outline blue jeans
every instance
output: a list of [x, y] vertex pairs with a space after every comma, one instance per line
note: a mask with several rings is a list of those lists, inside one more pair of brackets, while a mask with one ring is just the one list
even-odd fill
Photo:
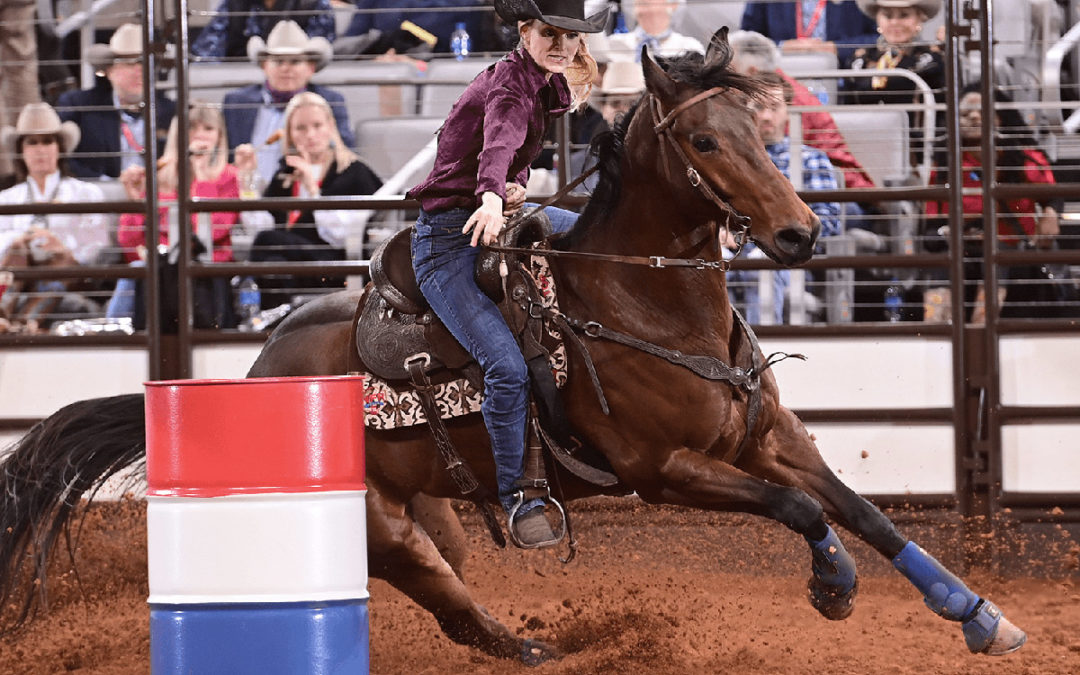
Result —
[[[548, 216], [552, 226], [553, 234], [559, 234], [564, 233], [570, 230], [575, 224], [579, 216], [578, 213], [557, 207], [549, 206], [544, 209], [544, 213]], [[538, 203], [530, 202], [526, 202], [523, 206], [523, 210], [527, 212], [539, 205]]]
[[[495, 303], [478, 288], [474, 275], [479, 247], [470, 246], [471, 235], [462, 234], [462, 229], [473, 209], [454, 209], [436, 214], [421, 211], [412, 236], [412, 258], [419, 288], [436, 314], [451, 333], [479, 364], [484, 374], [484, 398], [481, 410], [490, 438], [495, 461], [499, 500], [507, 511], [513, 507], [516, 489], [514, 483], [522, 477], [525, 440], [529, 381], [527, 368], [517, 343]], [[562, 214], [556, 214], [561, 226], [572, 225], [572, 220]], [[537, 503], [524, 505], [521, 512], [531, 509]]]

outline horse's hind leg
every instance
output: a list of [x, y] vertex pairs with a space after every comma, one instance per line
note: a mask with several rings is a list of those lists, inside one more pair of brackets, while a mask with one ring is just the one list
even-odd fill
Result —
[[802, 423], [788, 410], [781, 408], [775, 425], [762, 441], [758, 452], [751, 454], [738, 464], [750, 473], [771, 481], [800, 488], [818, 500], [830, 515], [893, 562], [894, 566], [921, 592], [928, 607], [944, 618], [960, 622], [970, 651], [998, 655], [1013, 651], [1024, 644], [1027, 636], [1003, 616], [998, 608], [969, 589], [963, 582], [917, 545], [901, 535], [890, 520], [877, 508], [845, 485], [827, 466]]
[[368, 549], [371, 575], [387, 581], [433, 615], [446, 635], [455, 642], [476, 647], [496, 657], [520, 659], [529, 665], [535, 665], [560, 656], [555, 648], [543, 643], [516, 637], [504, 626], [473, 601], [466, 587], [423, 528], [419, 527], [403, 503], [383, 496], [369, 478], [367, 503]]

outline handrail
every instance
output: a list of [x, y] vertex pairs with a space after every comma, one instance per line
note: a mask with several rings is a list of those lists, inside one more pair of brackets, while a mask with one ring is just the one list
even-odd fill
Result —
[[[1042, 77], [1043, 84], [1042, 97], [1043, 102], [1061, 104], [1061, 98], [1061, 68], [1065, 57], [1080, 41], [1080, 21], [1068, 31], [1048, 50], [1044, 59]], [[1080, 111], [1073, 112], [1068, 119], [1063, 121], [1063, 112], [1061, 106], [1050, 109], [1055, 113], [1050, 122], [1061, 125], [1066, 133], [1075, 133], [1080, 126]]]
[[923, 111], [923, 162], [915, 169], [922, 185], [928, 184], [931, 171], [935, 119], [936, 101], [933, 91], [923, 78], [912, 71], [905, 69], [876, 69], [872, 70], [852, 69], [831, 69], [827, 70], [809, 70], [788, 74], [798, 80], [811, 79], [846, 78], [901, 77], [911, 80], [922, 95], [923, 103], [919, 108]]

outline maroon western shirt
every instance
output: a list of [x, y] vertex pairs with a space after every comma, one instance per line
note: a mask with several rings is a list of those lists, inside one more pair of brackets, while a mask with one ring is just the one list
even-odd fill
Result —
[[518, 48], [477, 76], [453, 106], [439, 134], [438, 147], [434, 167], [426, 179], [408, 192], [408, 196], [419, 200], [425, 212], [435, 213], [455, 208], [478, 208], [483, 192], [492, 192], [505, 199], [506, 182], [527, 183], [529, 166], [541, 152], [545, 130], [549, 121], [567, 112], [571, 101], [569, 87], [563, 74], [553, 74], [550, 78], [523, 48]]

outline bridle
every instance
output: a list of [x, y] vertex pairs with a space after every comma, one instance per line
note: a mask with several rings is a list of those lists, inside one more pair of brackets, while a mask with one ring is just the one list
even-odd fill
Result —
[[667, 115], [663, 115], [659, 98], [649, 93], [650, 107], [654, 124], [653, 130], [660, 138], [661, 161], [666, 177], [671, 181], [665, 147], [669, 146], [685, 167], [685, 173], [690, 184], [706, 198], [726, 213], [725, 228], [732, 232], [736, 242], [735, 258], [739, 254], [746, 240], [751, 224], [751, 218], [740, 213], [726, 200], [720, 197], [716, 192], [701, 176], [674, 136], [672, 128], [679, 115], [700, 102], [727, 91], [726, 87], [715, 87], [699, 93], [674, 107]]
[[[676, 156], [686, 167], [686, 175], [691, 185], [703, 194], [705, 198], [720, 208], [726, 215], [724, 227], [733, 234], [736, 245], [731, 259], [737, 258], [747, 240], [751, 223], [750, 217], [741, 214], [726, 200], [720, 197], [703, 179], [674, 136], [672, 126], [679, 115], [700, 102], [727, 91], [726, 87], [716, 87], [699, 93], [679, 104], [664, 117], [659, 98], [648, 92], [655, 133], [660, 139], [661, 159], [666, 178], [672, 182], [665, 147], [669, 144]], [[502, 245], [488, 246], [490, 250], [502, 253], [524, 253], [549, 257], [573, 257], [625, 264], [644, 265], [655, 268], [676, 267], [728, 271], [731, 260], [708, 261], [703, 259], [669, 258], [662, 256], [633, 256], [549, 249], [530, 249], [513, 247], [503, 244], [505, 235], [513, 231], [516, 225], [524, 222], [543, 209], [554, 204], [599, 169], [599, 165], [594, 165], [540, 204], [526, 213], [522, 210], [507, 224], [499, 238]]]

